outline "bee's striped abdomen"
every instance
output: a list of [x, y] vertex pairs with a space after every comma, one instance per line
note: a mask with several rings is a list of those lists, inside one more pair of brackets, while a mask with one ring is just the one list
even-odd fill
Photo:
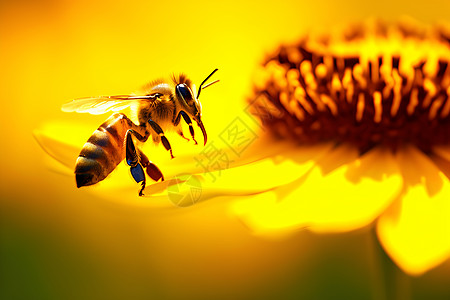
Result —
[[124, 114], [116, 113], [106, 120], [92, 135], [85, 144], [82, 149], [76, 162], [75, 170], [77, 187], [85, 186], [94, 184], [106, 178], [125, 157], [124, 144], [125, 133], [130, 129], [129, 121]]

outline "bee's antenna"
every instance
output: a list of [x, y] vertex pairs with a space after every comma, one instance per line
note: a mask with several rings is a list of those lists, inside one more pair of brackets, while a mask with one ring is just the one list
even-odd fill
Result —
[[[197, 98], [198, 99], [200, 95], [200, 93], [202, 89], [203, 83], [204, 85], [206, 81], [217, 71], [218, 71], [217, 67], [211, 74], [207, 76], [207, 77], [200, 85], [198, 89]], [[218, 82], [216, 81], [213, 82], [205, 86], [206, 87], [212, 84]]]
[[220, 81], [221, 80], [216, 80], [214, 81], [209, 83], [201, 87], [202, 90]]

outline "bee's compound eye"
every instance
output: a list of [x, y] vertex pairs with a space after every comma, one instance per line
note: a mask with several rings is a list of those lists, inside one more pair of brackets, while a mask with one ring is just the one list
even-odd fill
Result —
[[176, 92], [178, 96], [185, 100], [188, 104], [193, 101], [193, 97], [191, 91], [187, 86], [186, 84], [178, 84], [176, 87]]

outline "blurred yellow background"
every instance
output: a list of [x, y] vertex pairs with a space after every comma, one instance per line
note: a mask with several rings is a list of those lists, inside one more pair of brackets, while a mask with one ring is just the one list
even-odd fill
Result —
[[[4, 299], [270, 299], [312, 298], [381, 299], [393, 288], [379, 280], [385, 266], [396, 269], [380, 250], [379, 261], [373, 261], [374, 242], [368, 229], [341, 235], [318, 236], [305, 232], [280, 240], [263, 239], [252, 235], [239, 221], [227, 214], [225, 202], [218, 199], [189, 207], [162, 210], [118, 205], [92, 195], [87, 189], [76, 189], [73, 178], [50, 170], [47, 157], [32, 136], [32, 131], [52, 120], [79, 122], [81, 135], [84, 140], [106, 117], [83, 114], [68, 114], [60, 111], [61, 104], [71, 99], [88, 96], [131, 93], [151, 79], [185, 71], [197, 84], [216, 67], [220, 83], [204, 92], [202, 100], [205, 124], [210, 137], [217, 135], [243, 108], [246, 96], [250, 94], [252, 72], [263, 57], [281, 42], [293, 42], [302, 33], [374, 17], [392, 20], [406, 14], [426, 24], [441, 20], [450, 21], [450, 3], [446, 0], [412, 1], [271, 1], [233, 1], [223, 2], [201, 1], [62, 1], [52, 0], [36, 1], [0, 1], [0, 91], [2, 106], [2, 132], [0, 193], [1, 239], [0, 295]], [[399, 287], [419, 300], [429, 294], [444, 298], [450, 297], [448, 282], [449, 262], [419, 278], [408, 278], [399, 271], [389, 274], [403, 284]]]

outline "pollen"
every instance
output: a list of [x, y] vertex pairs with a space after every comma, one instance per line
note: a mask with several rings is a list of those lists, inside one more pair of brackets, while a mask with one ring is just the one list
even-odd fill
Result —
[[424, 26], [411, 21], [388, 24], [378, 21], [373, 21], [349, 27], [338, 34], [316, 36], [312, 35], [304, 36], [297, 44], [280, 46], [278, 50], [267, 58], [259, 69], [255, 78], [254, 93], [250, 99], [251, 109], [269, 132], [281, 138], [291, 138], [302, 143], [311, 143], [330, 140], [355, 144], [362, 153], [378, 145], [386, 145], [395, 151], [401, 144], [410, 143], [427, 152], [436, 144], [450, 144], [450, 31], [444, 26]]

